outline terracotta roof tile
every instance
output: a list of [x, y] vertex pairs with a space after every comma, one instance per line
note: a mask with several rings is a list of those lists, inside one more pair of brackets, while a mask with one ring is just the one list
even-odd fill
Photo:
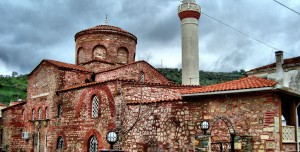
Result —
[[66, 63], [53, 60], [43, 60], [45, 61], [59, 67], [64, 68], [76, 70], [87, 72], [93, 72], [83, 67], [77, 65]]
[[[282, 66], [288, 66], [294, 64], [300, 64], [300, 56], [292, 58], [284, 59], [284, 65]], [[247, 72], [257, 71], [266, 69], [270, 68], [274, 68], [276, 67], [276, 63], [272, 63], [270, 64], [256, 68], [250, 70]]]
[[269, 80], [252, 76], [249, 77], [241, 78], [242, 79], [230, 81], [222, 83], [209, 86], [206, 86], [198, 88], [185, 89], [180, 92], [183, 94], [204, 93], [209, 92], [223, 91], [234, 90], [250, 89], [255, 88], [272, 87], [278, 82], [271, 80]]

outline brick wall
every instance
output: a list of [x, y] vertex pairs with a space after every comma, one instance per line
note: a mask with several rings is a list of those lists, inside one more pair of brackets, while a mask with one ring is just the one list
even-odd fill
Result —
[[[102, 33], [98, 33], [96, 34], [87, 34], [79, 36], [76, 40], [76, 49], [75, 47], [76, 53], [76, 63], [79, 64], [78, 60], [84, 61], [86, 62], [94, 60], [93, 55], [93, 51], [94, 47], [98, 46], [102, 46], [107, 49], [106, 50], [106, 57], [102, 59], [107, 62], [114, 63], [121, 63], [118, 59], [118, 55], [117, 51], [121, 48], [126, 48], [128, 51], [128, 63], [134, 62], [135, 54], [136, 44], [135, 40], [117, 33], [112, 34]], [[78, 54], [78, 49], [82, 49], [82, 53]]]
[[106, 80], [119, 78], [120, 79], [133, 79], [139, 82], [141, 82], [141, 75], [143, 72], [144, 76], [144, 82], [147, 83], [154, 83], [167, 84], [171, 84], [172, 82], [170, 81], [154, 68], [150, 65], [144, 61], [138, 61], [138, 62], [117, 68], [96, 74], [96, 81], [101, 81]]

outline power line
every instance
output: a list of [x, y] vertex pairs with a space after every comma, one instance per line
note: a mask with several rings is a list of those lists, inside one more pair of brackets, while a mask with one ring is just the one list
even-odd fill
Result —
[[300, 14], [300, 13], [296, 11], [285, 5], [281, 3], [276, 0], [272, 0], [279, 4], [288, 9], [298, 14], [299, 16]]
[[200, 13], [222, 24], [240, 33], [241, 34], [242, 34], [254, 40], [267, 46], [275, 50], [279, 50], [278, 51], [280, 50], [278, 49], [277, 48], [266, 43], [250, 35], [245, 33], [238, 29], [226, 23], [222, 22], [222, 21], [207, 14], [203, 12]]

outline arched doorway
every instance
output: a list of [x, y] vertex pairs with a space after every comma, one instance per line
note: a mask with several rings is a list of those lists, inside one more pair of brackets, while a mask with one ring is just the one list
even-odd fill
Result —
[[211, 146], [211, 151], [214, 152], [234, 152], [234, 140], [236, 133], [233, 124], [227, 117], [223, 116], [215, 116], [211, 122], [211, 127], [210, 129], [212, 141]]

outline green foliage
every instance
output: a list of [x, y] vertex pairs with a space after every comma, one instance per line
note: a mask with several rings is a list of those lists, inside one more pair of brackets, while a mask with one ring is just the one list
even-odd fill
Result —
[[22, 75], [14, 77], [0, 75], [0, 103], [3, 103], [7, 105], [11, 102], [9, 101], [16, 101], [19, 99], [26, 99], [27, 93], [27, 75]]
[[[233, 80], [242, 78], [244, 75], [243, 76], [244, 71], [242, 68], [240, 71], [226, 72], [211, 72], [199, 71], [200, 79], [200, 85], [206, 86], [207, 85], [217, 84], [220, 83]], [[157, 70], [160, 72], [170, 80], [178, 84], [181, 84], [181, 69], [173, 68], [158, 68]]]

